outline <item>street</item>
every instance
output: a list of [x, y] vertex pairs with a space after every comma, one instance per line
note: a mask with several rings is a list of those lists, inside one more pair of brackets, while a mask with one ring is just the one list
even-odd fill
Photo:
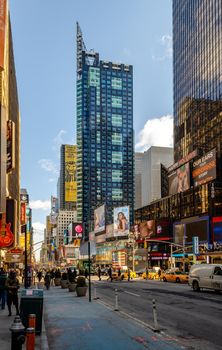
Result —
[[190, 345], [190, 349], [202, 349], [207, 350], [218, 349], [222, 349], [221, 327], [222, 305], [222, 295], [219, 295], [212, 291], [207, 291], [196, 293], [187, 285], [149, 280], [147, 281], [136, 280], [128, 282], [126, 281], [119, 282], [113, 281], [112, 283], [107, 281], [93, 282], [96, 287], [97, 295], [101, 301], [106, 303], [113, 307], [114, 303], [114, 291], [117, 287], [119, 296], [119, 309], [137, 319], [153, 326], [152, 303], [152, 299], [156, 299], [159, 326], [164, 333], [176, 338], [186, 346]]

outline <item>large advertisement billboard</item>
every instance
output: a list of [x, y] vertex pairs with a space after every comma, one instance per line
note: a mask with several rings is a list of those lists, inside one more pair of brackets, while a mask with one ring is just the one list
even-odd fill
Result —
[[123, 206], [125, 207], [120, 207], [114, 208], [114, 237], [123, 236], [125, 236], [129, 234], [129, 207], [127, 206]]
[[190, 168], [189, 163], [186, 163], [178, 168], [174, 171], [170, 173], [169, 173], [168, 177], [169, 185], [169, 195], [171, 195], [188, 190], [190, 187]]
[[65, 145], [65, 201], [68, 202], [76, 202], [77, 200], [77, 181], [76, 170], [77, 154], [77, 150], [76, 146], [72, 145]]
[[216, 178], [216, 149], [213, 149], [213, 150], [209, 152], [205, 155], [197, 160], [193, 162], [193, 170], [192, 175], [194, 183], [194, 186], [198, 186], [202, 184], [206, 183]]
[[105, 205], [103, 205], [94, 210], [94, 232], [97, 233], [105, 231]]
[[139, 230], [140, 234], [139, 238], [143, 240], [144, 239], [149, 239], [154, 238], [155, 234], [155, 220], [150, 220], [142, 222], [141, 222], [139, 226]]

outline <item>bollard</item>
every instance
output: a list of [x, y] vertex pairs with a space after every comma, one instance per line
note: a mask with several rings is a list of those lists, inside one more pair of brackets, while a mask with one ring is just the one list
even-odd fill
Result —
[[152, 301], [153, 308], [153, 312], [154, 326], [154, 330], [155, 332], [159, 332], [159, 328], [158, 324], [157, 315], [156, 302], [154, 298]]
[[23, 325], [19, 316], [16, 316], [10, 328], [11, 334], [11, 350], [22, 350], [22, 346], [25, 342], [25, 328]]
[[36, 315], [34, 314], [29, 314], [28, 317], [28, 327], [30, 328], [34, 328], [35, 330], [36, 326]]
[[94, 300], [97, 300], [98, 299], [97, 296], [96, 286], [94, 286]]
[[34, 350], [35, 348], [35, 329], [32, 327], [26, 329], [26, 350]]
[[114, 311], [119, 311], [118, 304], [118, 291], [119, 290], [115, 289], [115, 306]]

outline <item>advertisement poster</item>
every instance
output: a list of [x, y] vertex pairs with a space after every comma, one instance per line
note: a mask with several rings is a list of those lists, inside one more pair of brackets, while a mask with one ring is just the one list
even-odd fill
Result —
[[123, 236], [125, 236], [129, 234], [129, 207], [127, 206], [122, 207], [114, 208], [114, 237]]
[[26, 203], [24, 202], [22, 202], [20, 206], [20, 223], [21, 225], [25, 225], [26, 223]]
[[147, 221], [141, 222], [139, 226], [140, 235], [140, 239], [144, 240], [145, 239], [150, 239], [155, 237], [155, 220], [149, 220]]
[[68, 202], [76, 202], [77, 200], [77, 183], [76, 170], [77, 154], [77, 150], [76, 146], [72, 145], [66, 145], [65, 148], [65, 201]]
[[213, 149], [213, 150], [209, 152], [204, 156], [197, 160], [193, 162], [193, 170], [192, 175], [194, 183], [194, 186], [198, 186], [202, 184], [204, 184], [215, 179], [216, 177], [216, 149]]
[[98, 208], [94, 210], [94, 232], [96, 233], [100, 232], [105, 231], [105, 205], [103, 205]]
[[190, 187], [190, 168], [189, 163], [186, 163], [168, 175], [169, 187], [169, 195], [171, 195], [188, 190]]

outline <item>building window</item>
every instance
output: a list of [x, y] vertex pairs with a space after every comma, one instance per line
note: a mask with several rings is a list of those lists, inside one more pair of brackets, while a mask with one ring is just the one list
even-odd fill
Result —
[[122, 97], [118, 96], [112, 96], [112, 107], [115, 108], [122, 108]]
[[122, 152], [114, 151], [112, 153], [112, 163], [122, 164]]
[[112, 172], [112, 182], [122, 182], [122, 172], [121, 170], [117, 170], [113, 169]]
[[112, 200], [122, 200], [122, 189], [112, 189]]
[[112, 78], [112, 88], [115, 89], [121, 90], [122, 88], [122, 79], [118, 78]]
[[116, 114], [112, 114], [112, 126], [121, 127], [122, 127], [122, 115]]
[[123, 146], [122, 145], [122, 134], [120, 133], [113, 133], [112, 136], [112, 144], [117, 145]]

